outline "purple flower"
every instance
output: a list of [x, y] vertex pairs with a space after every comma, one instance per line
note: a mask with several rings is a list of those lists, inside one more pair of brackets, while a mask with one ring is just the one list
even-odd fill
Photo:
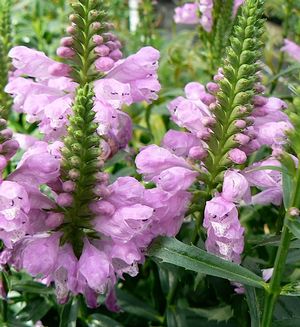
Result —
[[[11, 50], [10, 54], [17, 69], [6, 87], [5, 91], [14, 97], [14, 109], [19, 112], [27, 113], [26, 118], [29, 123], [38, 122], [40, 131], [45, 135], [45, 140], [50, 141], [58, 140], [65, 135], [69, 115], [73, 113], [71, 107], [77, 86], [68, 75], [70, 68], [66, 65], [58, 63], [49, 58], [41, 52], [24, 47], [16, 47]], [[126, 146], [131, 136], [132, 129], [129, 117], [121, 111], [123, 105], [144, 101], [150, 102], [157, 99], [157, 93], [160, 89], [157, 74], [159, 55], [159, 51], [151, 47], [144, 47], [135, 54], [123, 60], [115, 61], [109, 57], [101, 57], [100, 59], [108, 58], [112, 63], [105, 77], [95, 82], [95, 106], [101, 136], [104, 129], [113, 153], [117, 150]], [[115, 45], [120, 46], [112, 35], [107, 35], [108, 41], [106, 47], [112, 47], [116, 52]], [[106, 110], [106, 119], [103, 126], [103, 117], [102, 110]], [[29, 78], [20, 76], [27, 75]], [[58, 65], [62, 65], [59, 70]]]
[[141, 151], [136, 158], [136, 164], [139, 173], [143, 174], [146, 180], [152, 180], [156, 176], [157, 176], [165, 170], [169, 168], [176, 167], [181, 167], [189, 169], [188, 163], [182, 158], [178, 157], [167, 150], [156, 145], [150, 145]]
[[235, 170], [228, 170], [225, 172], [223, 184], [222, 194], [221, 194], [224, 199], [230, 202], [239, 202], [243, 200], [247, 203], [251, 202], [251, 197], [250, 188], [247, 180], [242, 174]]
[[99, 293], [104, 293], [106, 292], [112, 271], [112, 269], [109, 258], [107, 256], [104, 251], [100, 251], [94, 246], [85, 238], [83, 251], [78, 263], [78, 273], [84, 278], [84, 282], [92, 289]]
[[234, 163], [238, 164], [242, 164], [246, 162], [247, 158], [246, 153], [242, 151], [239, 149], [236, 148], [229, 151], [229, 159]]
[[285, 39], [284, 42], [284, 46], [280, 50], [285, 52], [291, 57], [295, 60], [300, 62], [300, 46], [295, 43], [292, 41], [288, 39]]
[[192, 148], [199, 145], [199, 139], [191, 133], [172, 130], [169, 130], [164, 136], [163, 140], [162, 141], [162, 146], [172, 152], [176, 155], [178, 156], [187, 157], [191, 149]]
[[175, 12], [174, 19], [175, 23], [180, 24], [195, 24], [199, 23], [198, 11], [199, 9], [197, 3], [187, 3], [183, 5], [183, 6], [175, 8]]
[[207, 251], [215, 254], [229, 261], [240, 263], [240, 256], [243, 250], [244, 244], [243, 233], [244, 235], [244, 228], [240, 224], [238, 217], [238, 212], [235, 206], [235, 204], [226, 200], [221, 196], [217, 196], [206, 203], [203, 226], [207, 229], [207, 239], [205, 244]]
[[282, 176], [280, 172], [276, 170], [266, 169], [257, 169], [265, 166], [271, 166], [280, 167], [281, 165], [279, 161], [270, 157], [269, 159], [256, 163], [250, 166], [243, 171], [243, 174], [249, 182], [250, 186], [254, 186], [258, 188], [263, 191], [252, 197], [252, 203], [266, 205], [272, 203], [275, 205], [280, 205], [282, 201]]

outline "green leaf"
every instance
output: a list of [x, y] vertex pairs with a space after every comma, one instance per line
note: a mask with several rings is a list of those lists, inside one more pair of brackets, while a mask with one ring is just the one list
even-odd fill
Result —
[[59, 327], [76, 327], [76, 323], [78, 314], [79, 306], [78, 301], [76, 297], [73, 297], [68, 303], [64, 305], [61, 311], [60, 318], [60, 322]]
[[178, 310], [178, 308], [174, 306], [170, 306], [167, 310], [167, 326], [170, 327], [187, 327], [187, 324], [185, 316], [182, 310]]
[[291, 196], [292, 192], [290, 191], [294, 189], [294, 179], [296, 175], [296, 169], [294, 160], [292, 159], [290, 155], [284, 155], [281, 160], [282, 165], [284, 169], [282, 173], [282, 177], [283, 197], [283, 202], [286, 210], [290, 209], [291, 203]]
[[11, 289], [15, 291], [22, 292], [33, 293], [43, 295], [53, 294], [53, 289], [51, 288], [46, 287], [45, 285], [32, 281], [27, 281], [25, 282], [20, 282], [12, 285], [11, 288]]
[[295, 281], [297, 282], [294, 282], [284, 285], [281, 290], [281, 295], [290, 296], [300, 296], [300, 281]]
[[292, 219], [288, 219], [286, 223], [289, 229], [293, 234], [293, 235], [299, 239], [300, 239], [300, 221], [296, 218]]
[[218, 277], [227, 279], [244, 284], [260, 288], [264, 288], [266, 284], [261, 278], [249, 270], [236, 264], [229, 262], [196, 247], [187, 245], [173, 238], [160, 237], [152, 244], [148, 251], [148, 255], [160, 259], [164, 262], [176, 265], [192, 271], [199, 272]]
[[231, 318], [233, 317], [233, 311], [230, 305], [223, 305], [223, 306], [210, 308], [206, 309], [198, 308], [191, 308], [185, 309], [190, 313], [188, 314], [193, 314], [200, 317], [205, 318], [210, 321], [215, 321], [220, 322], [227, 321]]
[[294, 318], [296, 319], [287, 319], [275, 321], [273, 322], [272, 327], [293, 327], [300, 326], [300, 319]]
[[107, 316], [100, 314], [93, 314], [88, 318], [89, 322], [88, 326], [91, 327], [123, 327], [123, 325], [111, 318]]
[[39, 297], [38, 298], [32, 299], [28, 302], [26, 306], [19, 312], [18, 317], [20, 320], [25, 321], [32, 321], [36, 322], [44, 317], [51, 308], [52, 304]]
[[118, 301], [118, 303], [122, 310], [149, 320], [158, 322], [162, 323], [163, 319], [157, 311], [146, 303], [146, 302], [139, 299], [127, 292], [120, 289], [116, 290]]
[[246, 294], [246, 298], [248, 303], [249, 311], [251, 319], [251, 327], [259, 327], [261, 326], [260, 321], [261, 317], [261, 313], [260, 302], [257, 295], [257, 291], [255, 288], [248, 286], [245, 287]]
[[290, 66], [286, 69], [282, 71], [278, 74], [274, 76], [268, 81], [267, 85], [269, 85], [273, 83], [273, 81], [277, 80], [280, 77], [290, 73], [297, 70], [300, 70], [300, 66], [299, 64], [295, 64], [295, 65]]

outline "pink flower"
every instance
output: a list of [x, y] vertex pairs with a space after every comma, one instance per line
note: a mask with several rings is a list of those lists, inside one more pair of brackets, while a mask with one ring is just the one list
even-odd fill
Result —
[[178, 131], [174, 130], [169, 130], [164, 136], [163, 140], [162, 141], [162, 146], [172, 152], [176, 155], [178, 156], [187, 157], [191, 148], [199, 145], [199, 139], [191, 133]]
[[292, 41], [288, 39], [285, 39], [284, 42], [284, 46], [280, 50], [285, 52], [291, 57], [295, 60], [300, 62], [300, 46], [295, 43]]
[[11, 248], [14, 243], [25, 235], [25, 227], [28, 222], [28, 215], [30, 208], [29, 198], [25, 188], [17, 183], [9, 181], [3, 181], [0, 185], [0, 237], [4, 242], [7, 247]]
[[242, 164], [246, 162], [247, 158], [246, 153], [242, 151], [239, 149], [236, 148], [229, 151], [229, 159], [234, 163], [238, 164]]
[[198, 11], [198, 7], [197, 3], [187, 3], [183, 5], [183, 6], [175, 8], [175, 12], [174, 19], [175, 23], [180, 24], [195, 24], [199, 23]]
[[90, 288], [94, 290], [98, 293], [105, 293], [107, 289], [108, 284], [112, 270], [109, 259], [103, 251], [100, 251], [94, 246], [85, 238], [83, 251], [78, 263], [78, 273], [84, 278], [85, 282]]
[[206, 32], [210, 32], [212, 28], [213, 22], [212, 12], [213, 10], [213, 0], [200, 0], [199, 3], [199, 9], [201, 14], [200, 19], [200, 23]]
[[229, 261], [233, 261], [237, 263], [241, 262], [240, 256], [243, 250], [244, 245], [244, 241], [243, 237], [244, 229], [240, 224], [238, 217], [238, 212], [233, 202], [229, 202], [219, 195], [206, 203], [203, 226], [207, 229], [207, 239], [205, 244], [207, 251], [215, 254]]
[[27, 75], [32, 77], [45, 79], [54, 77], [55, 76], [66, 76], [70, 71], [70, 67], [64, 64], [56, 62], [49, 58], [42, 52], [31, 49], [24, 46], [18, 46], [11, 49], [8, 55], [12, 58], [13, 64], [17, 69], [14, 73], [16, 76]]
[[235, 170], [228, 170], [225, 172], [223, 184], [222, 194], [221, 194], [224, 199], [230, 202], [239, 202], [243, 200], [247, 203], [251, 202], [251, 197], [250, 188], [247, 180], [242, 174]]
[[280, 172], [276, 170], [266, 169], [256, 169], [265, 166], [271, 166], [280, 167], [281, 165], [279, 161], [270, 157], [269, 159], [256, 163], [249, 167], [244, 170], [243, 174], [249, 182], [250, 186], [254, 186], [258, 188], [263, 191], [252, 197], [252, 204], [258, 204], [267, 205], [271, 203], [275, 205], [280, 205], [282, 201], [282, 177]]
[[55, 266], [57, 258], [59, 247], [59, 239], [61, 235], [60, 233], [54, 233], [52, 236], [44, 235], [22, 239], [15, 247], [12, 253], [12, 261], [17, 267], [26, 269], [31, 275], [36, 276], [46, 277], [51, 274]]
[[[12, 49], [10, 54], [17, 69], [5, 90], [8, 93], [12, 94], [14, 98], [14, 109], [19, 112], [27, 113], [26, 119], [31, 123], [38, 122], [40, 131], [44, 134], [46, 140], [56, 141], [65, 135], [68, 122], [68, 117], [72, 112], [71, 105], [73, 101], [77, 85], [67, 76], [66, 69], [61, 69], [61, 75], [56, 69], [54, 74], [53, 66], [57, 68], [58, 64], [41, 52], [24, 47], [17, 47]], [[131, 123], [127, 114], [121, 112], [122, 106], [143, 101], [151, 102], [157, 98], [157, 93], [160, 89], [157, 74], [159, 55], [159, 51], [151, 47], [145, 47], [126, 59], [115, 61], [109, 57], [106, 58], [112, 63], [106, 70], [110, 70], [104, 78], [95, 82], [95, 111], [100, 112], [98, 116], [99, 128], [103, 129], [101, 120], [102, 110], [114, 110], [113, 115], [108, 115], [105, 128], [109, 142], [113, 148], [110, 152], [115, 153], [118, 149], [126, 146], [131, 136]], [[106, 48], [112, 47], [116, 52], [115, 45], [116, 41], [112, 35], [107, 35], [111, 40], [107, 42]], [[20, 77], [20, 75], [26, 75], [31, 78]], [[64, 68], [69, 66], [62, 64]], [[107, 57], [100, 57], [101, 60]]]
[[182, 158], [176, 156], [171, 153], [167, 150], [156, 145], [150, 145], [141, 151], [136, 158], [136, 164], [139, 173], [143, 174], [146, 180], [151, 180], [165, 170], [169, 168], [176, 167], [183, 167], [188, 169], [189, 167], [186, 161]]

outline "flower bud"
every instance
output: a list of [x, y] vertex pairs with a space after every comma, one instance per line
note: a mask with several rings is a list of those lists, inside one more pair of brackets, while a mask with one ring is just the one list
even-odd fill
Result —
[[56, 200], [57, 204], [62, 207], [68, 207], [72, 205], [73, 199], [72, 195], [68, 193], [63, 193], [59, 194]]
[[244, 129], [247, 125], [246, 121], [242, 120], [237, 120], [235, 123], [235, 125], [237, 128]]
[[195, 160], [203, 160], [207, 155], [207, 151], [201, 146], [195, 146], [191, 148], [189, 152], [188, 157]]
[[109, 41], [104, 44], [112, 51], [117, 49], [118, 47], [116, 43], [112, 41]]
[[241, 133], [239, 133], [234, 136], [234, 141], [238, 142], [241, 145], [247, 145], [245, 144], [249, 143], [250, 139], [250, 137]]
[[73, 192], [74, 191], [76, 186], [74, 182], [72, 181], [67, 181], [63, 183], [63, 191], [69, 193]]
[[71, 58], [75, 55], [75, 51], [72, 49], [68, 47], [59, 47], [57, 50], [57, 54], [59, 57], [66, 58]]
[[66, 31], [67, 33], [72, 35], [75, 34], [76, 30], [76, 27], [73, 25], [69, 26], [66, 28]]
[[258, 96], [255, 96], [253, 102], [255, 106], [263, 106], [267, 104], [268, 100], [266, 97], [260, 96], [256, 95]]
[[63, 37], [60, 41], [60, 45], [63, 47], [68, 47], [72, 46], [74, 41], [72, 37]]
[[6, 167], [8, 162], [7, 162], [6, 158], [2, 155], [0, 155], [0, 171], [3, 171]]
[[115, 61], [116, 61], [120, 60], [123, 56], [122, 52], [118, 49], [117, 49], [113, 51], [109, 54], [109, 57]]
[[0, 121], [0, 128], [6, 128], [7, 126], [7, 121], [1, 118]]
[[100, 22], [95, 22], [91, 24], [92, 29], [96, 32], [100, 30], [102, 25], [101, 24]]
[[209, 127], [213, 126], [216, 122], [216, 119], [212, 117], [204, 117], [202, 120], [202, 122], [205, 127]]
[[105, 45], [101, 45], [96, 47], [95, 48], [94, 50], [99, 56], [104, 57], [105, 57], [109, 55], [110, 51], [109, 47], [108, 47]]
[[79, 170], [75, 169], [71, 169], [68, 174], [70, 175], [68, 176], [72, 179], [70, 180], [76, 180], [80, 177], [80, 173]]
[[211, 82], [207, 83], [206, 87], [208, 91], [209, 92], [213, 94], [217, 93], [219, 91], [220, 87], [217, 83], [216, 83]]
[[0, 132], [0, 136], [6, 140], [8, 140], [12, 138], [13, 134], [12, 130], [7, 128], [8, 129], [5, 129]]
[[95, 194], [100, 197], [106, 197], [110, 195], [110, 191], [109, 190], [106, 186], [102, 184], [99, 184], [95, 186], [94, 191]]
[[99, 71], [106, 72], [113, 68], [114, 64], [115, 64], [114, 60], [109, 57], [100, 57], [100, 58], [96, 60], [95, 65], [97, 70]]
[[93, 42], [97, 45], [102, 45], [104, 41], [102, 36], [100, 35], [94, 35], [93, 38]]
[[246, 162], [247, 158], [246, 153], [236, 148], [229, 151], [229, 156], [228, 156], [230, 160], [234, 163], [238, 164], [242, 164]]
[[109, 180], [110, 177], [108, 173], [98, 172], [96, 175], [96, 179], [100, 182], [102, 182], [104, 184], [108, 184]]

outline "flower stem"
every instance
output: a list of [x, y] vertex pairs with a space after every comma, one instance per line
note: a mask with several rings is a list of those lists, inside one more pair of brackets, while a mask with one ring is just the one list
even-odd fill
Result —
[[[262, 326], [267, 327], [271, 326], [274, 309], [279, 295], [281, 290], [280, 284], [285, 265], [285, 263], [289, 249], [289, 247], [292, 236], [287, 227], [284, 223], [280, 245], [276, 257], [274, 267], [274, 272], [265, 298], [265, 302], [263, 315], [262, 322]], [[285, 222], [289, 217], [288, 213], [285, 218]]]
[[[281, 279], [284, 271], [286, 259], [287, 257], [292, 236], [288, 228], [287, 223], [289, 219], [294, 219], [290, 215], [288, 209], [285, 215], [280, 244], [276, 256], [274, 266], [274, 270], [265, 298], [264, 310], [262, 320], [262, 326], [267, 327], [271, 326], [274, 309], [281, 290]], [[298, 167], [294, 186], [293, 195], [291, 200], [290, 207], [297, 206], [299, 200], [300, 184], [300, 167]]]

